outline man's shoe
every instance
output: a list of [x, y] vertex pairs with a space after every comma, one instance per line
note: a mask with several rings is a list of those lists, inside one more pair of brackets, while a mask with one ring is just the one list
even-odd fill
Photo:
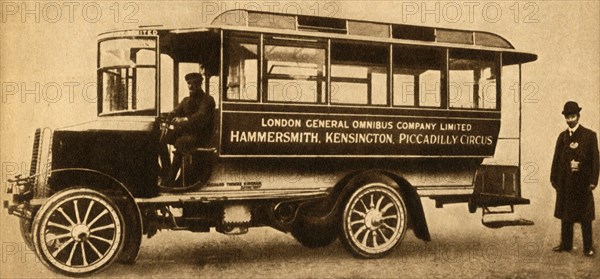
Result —
[[559, 246], [556, 246], [553, 248], [552, 249], [553, 252], [568, 252], [572, 250], [570, 249], [566, 249], [561, 246], [562, 245], [557, 245]]
[[596, 254], [595, 253], [594, 249], [589, 249], [591, 250], [587, 250], [583, 252], [584, 256], [588, 257], [592, 257]]

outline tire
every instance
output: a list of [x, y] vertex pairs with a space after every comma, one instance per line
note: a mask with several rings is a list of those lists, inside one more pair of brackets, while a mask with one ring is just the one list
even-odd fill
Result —
[[112, 200], [100, 192], [83, 188], [72, 188], [57, 193], [48, 199], [35, 216], [33, 224], [33, 238], [36, 255], [47, 267], [56, 272], [71, 276], [86, 276], [102, 270], [111, 264], [118, 256], [124, 244], [125, 224], [121, 212]]
[[135, 263], [140, 249], [143, 234], [140, 214], [138, 209], [134, 202], [129, 200], [127, 200], [118, 205], [123, 214], [124, 220], [127, 227], [124, 238], [124, 243], [123, 248], [119, 254], [117, 262], [123, 264], [131, 265]]
[[379, 258], [384, 256], [391, 252], [396, 246], [400, 244], [407, 230], [407, 212], [404, 200], [397, 190], [383, 183], [370, 183], [359, 188], [348, 197], [341, 215], [340, 230], [340, 239], [345, 248], [356, 257], [363, 258]]
[[19, 221], [21, 235], [26, 245], [30, 250], [35, 251], [34, 244], [33, 246], [32, 227], [32, 222], [29, 220], [25, 220], [27, 219], [20, 218]]
[[297, 240], [304, 246], [310, 248], [316, 248], [323, 247], [327, 246], [332, 243], [337, 239], [337, 232], [335, 227], [328, 224], [322, 225], [308, 221], [304, 218], [302, 218], [293, 225], [291, 232], [292, 236]]

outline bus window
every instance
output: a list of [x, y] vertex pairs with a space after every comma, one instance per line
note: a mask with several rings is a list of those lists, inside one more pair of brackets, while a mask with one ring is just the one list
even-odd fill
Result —
[[324, 102], [325, 74], [325, 50], [320, 48], [272, 45], [266, 45], [264, 59], [265, 68], [263, 71], [263, 87], [267, 94], [267, 101], [274, 102], [315, 103], [320, 103]]
[[388, 46], [368, 45], [363, 45], [337, 42], [333, 42], [331, 48], [331, 104], [387, 105], [388, 95], [387, 74], [389, 61]]
[[395, 106], [415, 106], [415, 74], [407, 72], [399, 69], [395, 69], [393, 77], [393, 91], [394, 89], [393, 104]]
[[257, 85], [258, 81], [258, 49], [257, 42], [253, 42], [243, 41], [235, 39], [231, 39], [228, 45], [227, 58], [226, 81], [224, 85], [226, 90], [226, 99], [229, 100], [252, 101], [258, 101], [258, 89]]
[[102, 79], [101, 94], [102, 92], [100, 113], [146, 111], [143, 113], [151, 113], [155, 109], [156, 61], [155, 41], [149, 40], [113, 39], [101, 42], [100, 47], [100, 72]]
[[497, 64], [493, 56], [475, 53], [471, 52], [467, 54], [460, 51], [452, 51], [449, 60], [449, 107], [454, 108], [495, 109], [497, 101], [496, 102], [497, 89], [496, 85], [497, 79]]
[[444, 56], [442, 52], [438, 50], [422, 48], [416, 48], [400, 46], [394, 46], [393, 53], [393, 106], [400, 106], [441, 107], [441, 98], [442, 70], [444, 63]]

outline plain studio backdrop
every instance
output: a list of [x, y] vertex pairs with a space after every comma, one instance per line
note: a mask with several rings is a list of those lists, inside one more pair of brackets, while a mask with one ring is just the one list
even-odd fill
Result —
[[[517, 50], [537, 54], [538, 61], [523, 65], [522, 96], [522, 163], [523, 195], [533, 203], [529, 206], [518, 207], [520, 214], [537, 222], [536, 226], [547, 226], [548, 250], [558, 239], [558, 223], [552, 217], [554, 194], [549, 182], [550, 165], [556, 137], [566, 126], [561, 110], [564, 103], [569, 100], [577, 101], [582, 108], [580, 124], [598, 132], [600, 127], [600, 13], [600, 4], [596, 1], [551, 1], [545, 2], [487, 1], [449, 2], [417, 1], [296, 1], [284, 2], [266, 1], [156, 1], [124, 2], [108, 1], [86, 2], [2, 1], [0, 29], [1, 141], [0, 150], [2, 199], [7, 178], [19, 173], [28, 173], [34, 129], [40, 127], [58, 128], [92, 120], [96, 117], [96, 84], [97, 34], [108, 30], [132, 28], [142, 25], [163, 25], [169, 27], [192, 27], [207, 24], [220, 12], [235, 8], [325, 16], [375, 21], [485, 31], [499, 34], [512, 43]], [[467, 213], [466, 206], [435, 211], [430, 226], [449, 226], [455, 215], [468, 217], [477, 222], [478, 217]], [[504, 104], [508, 110], [503, 112], [508, 121], [502, 125], [503, 133], [514, 134], [516, 130], [517, 100]], [[16, 233], [15, 221], [2, 210], [1, 236]], [[506, 88], [503, 83], [504, 94], [515, 97], [516, 88]], [[427, 214], [436, 210], [424, 199]], [[445, 214], [451, 217], [440, 221], [435, 216]], [[508, 84], [516, 82], [516, 76], [508, 77]], [[599, 191], [595, 191], [598, 209]]]

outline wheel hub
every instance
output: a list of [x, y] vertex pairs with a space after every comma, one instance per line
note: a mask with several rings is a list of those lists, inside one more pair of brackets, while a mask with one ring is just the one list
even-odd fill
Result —
[[74, 240], [78, 242], [83, 242], [88, 240], [90, 233], [90, 229], [85, 225], [77, 225], [72, 229], [71, 234]]
[[379, 229], [382, 224], [383, 215], [377, 210], [370, 210], [366, 215], [365, 220], [365, 224], [369, 230], [375, 230]]

